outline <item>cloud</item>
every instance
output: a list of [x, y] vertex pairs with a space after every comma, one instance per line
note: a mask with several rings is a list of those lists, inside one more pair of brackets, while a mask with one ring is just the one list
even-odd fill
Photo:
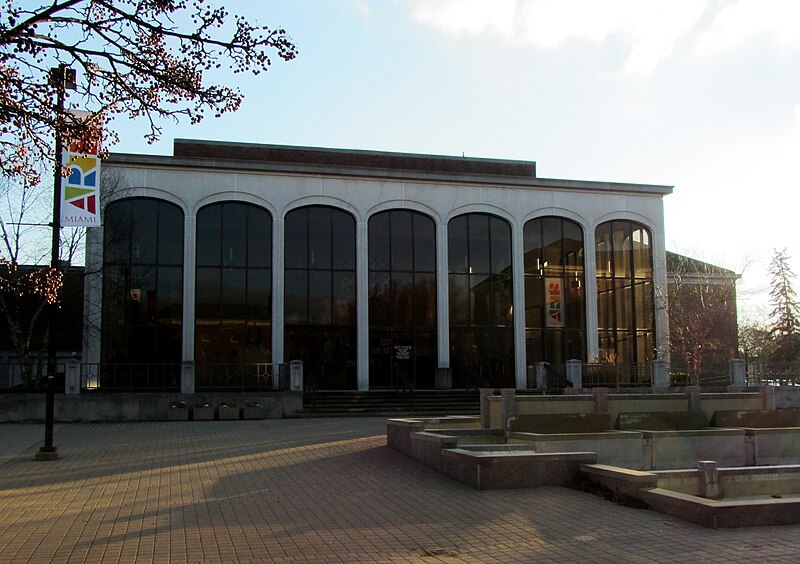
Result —
[[587, 40], [598, 44], [616, 35], [627, 39], [630, 45], [630, 53], [624, 66], [628, 73], [650, 74], [659, 63], [670, 56], [678, 40], [695, 26], [705, 12], [706, 0], [674, 0], [667, 2], [646, 2], [638, 0], [514, 0], [404, 0], [410, 7], [412, 18], [420, 24], [431, 26], [449, 35], [496, 35], [518, 44], [530, 45], [542, 49], [555, 49], [573, 40]]
[[795, 0], [740, 0], [722, 9], [708, 28], [701, 33], [696, 44], [696, 50], [699, 54], [709, 56], [733, 49], [757, 37], [765, 36], [776, 46], [783, 49], [794, 50], [800, 48], [800, 3]]
[[370, 6], [366, 0], [349, 0], [350, 5], [364, 16], [370, 16]]

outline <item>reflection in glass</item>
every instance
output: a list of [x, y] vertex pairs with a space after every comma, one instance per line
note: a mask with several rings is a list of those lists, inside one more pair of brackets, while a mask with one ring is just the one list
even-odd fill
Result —
[[433, 388], [436, 365], [436, 349], [435, 332], [436, 326], [435, 225], [433, 220], [422, 213], [406, 210], [390, 210], [375, 214], [370, 218], [368, 227], [370, 292], [369, 301], [370, 353], [370, 386], [374, 388], [414, 386], [421, 388]]
[[609, 221], [597, 227], [596, 236], [598, 307], [598, 321], [601, 358], [624, 363], [645, 363], [655, 358], [655, 329], [651, 235], [647, 228], [634, 222], [624, 221]]
[[[197, 214], [197, 239], [196, 302], [195, 357], [197, 362], [214, 364], [221, 363], [229, 364], [271, 361], [271, 298], [272, 276], [271, 272], [272, 220], [269, 212], [253, 205], [237, 202], [223, 202], [203, 207]], [[249, 329], [258, 326], [258, 331]]]
[[[102, 339], [102, 359], [104, 363], [176, 363], [181, 361], [181, 328], [183, 313], [183, 278], [182, 273], [183, 251], [183, 213], [177, 206], [159, 200], [144, 198], [129, 198], [110, 203], [104, 213], [104, 261]], [[147, 382], [129, 380], [126, 385], [133, 387], [145, 387]]]

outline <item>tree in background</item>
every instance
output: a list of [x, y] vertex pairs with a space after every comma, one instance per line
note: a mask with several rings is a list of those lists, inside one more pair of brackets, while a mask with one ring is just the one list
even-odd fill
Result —
[[789, 265], [789, 258], [786, 249], [775, 252], [770, 264], [769, 271], [771, 288], [770, 293], [770, 303], [773, 309], [770, 314], [772, 321], [770, 328], [771, 346], [770, 359], [776, 361], [795, 361], [800, 359], [800, 305], [798, 305], [797, 297], [792, 285], [795, 276]]
[[[0, 172], [32, 186], [38, 183], [41, 162], [53, 162], [53, 131], [60, 131], [65, 140], [88, 138], [91, 129], [101, 124], [105, 130], [116, 114], [149, 122], [148, 141], [155, 142], [162, 133], [161, 118], [185, 118], [196, 124], [209, 112], [216, 116], [239, 109], [243, 96], [237, 88], [207, 82], [203, 74], [226, 65], [236, 73], [249, 71], [255, 74], [268, 70], [273, 53], [287, 61], [297, 56], [296, 47], [283, 29], [258, 26], [207, 0], [43, 0], [21, 2], [5, 1], [0, 8]], [[50, 69], [63, 63], [83, 75], [75, 86], [75, 102], [62, 111], [56, 108], [57, 85], [50, 80]], [[79, 121], [70, 112], [70, 106], [91, 112], [93, 117]], [[117, 140], [112, 130], [106, 134], [105, 147]]]

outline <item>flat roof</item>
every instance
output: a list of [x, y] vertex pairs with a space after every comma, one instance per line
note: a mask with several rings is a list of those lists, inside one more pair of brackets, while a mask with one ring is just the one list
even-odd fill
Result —
[[304, 174], [382, 178], [413, 181], [473, 183], [492, 185], [648, 193], [664, 195], [672, 192], [673, 186], [538, 178], [536, 174], [536, 162], [530, 161], [417, 154], [360, 150], [244, 143], [201, 140], [174, 139], [173, 156], [143, 155], [112, 153], [105, 162], [112, 165], [200, 168]]

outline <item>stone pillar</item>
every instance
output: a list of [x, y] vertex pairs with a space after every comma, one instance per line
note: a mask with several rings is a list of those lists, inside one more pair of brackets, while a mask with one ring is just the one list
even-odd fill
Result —
[[547, 388], [547, 363], [541, 362], [537, 363], [536, 370], [536, 385], [537, 389], [543, 389], [543, 390]]
[[582, 389], [582, 361], [573, 359], [571, 360], [567, 360], [565, 366], [566, 376], [567, 380], [571, 383], [574, 390], [578, 390]]
[[746, 378], [746, 365], [744, 359], [735, 359], [730, 362], [731, 385], [742, 388], [747, 385]]
[[185, 361], [182, 363], [181, 378], [181, 393], [188, 394], [193, 394], [195, 390], [195, 363], [192, 361]]
[[534, 389], [539, 386], [537, 386], [536, 374], [536, 370], [533, 365], [529, 365], [526, 370], [527, 384], [526, 389]]
[[592, 388], [592, 396], [594, 403], [594, 413], [608, 413], [608, 388]]
[[699, 386], [689, 386], [686, 388], [688, 397], [688, 411], [700, 411], [701, 403], [701, 392]]
[[701, 474], [701, 496], [710, 499], [716, 499], [720, 497], [720, 491], [718, 477], [717, 461], [698, 461], [698, 469]]
[[511, 388], [503, 388], [501, 391], [501, 413], [502, 423], [505, 435], [508, 436], [509, 430], [509, 419], [514, 413], [516, 390]]
[[303, 392], [303, 362], [299, 360], [293, 360], [289, 362], [290, 384], [290, 390], [294, 392]]
[[770, 385], [761, 385], [761, 394], [763, 398], [763, 409], [772, 411], [776, 409], [776, 397], [775, 388]]
[[436, 368], [435, 375], [435, 389], [452, 389], [452, 376], [450, 368], [444, 368], [440, 367]]
[[659, 359], [652, 361], [651, 365], [652, 367], [652, 388], [657, 389], [665, 389], [670, 387], [670, 379], [666, 361]]
[[75, 360], [69, 360], [66, 362], [65, 377], [65, 395], [76, 395], [80, 393], [80, 364]]
[[482, 429], [490, 429], [490, 418], [489, 399], [493, 393], [493, 388], [480, 388], [480, 423]]
[[358, 221], [356, 229], [356, 281], [356, 289], [357, 347], [357, 388], [360, 392], [369, 390], [369, 286], [368, 261], [368, 226], [366, 221]]

